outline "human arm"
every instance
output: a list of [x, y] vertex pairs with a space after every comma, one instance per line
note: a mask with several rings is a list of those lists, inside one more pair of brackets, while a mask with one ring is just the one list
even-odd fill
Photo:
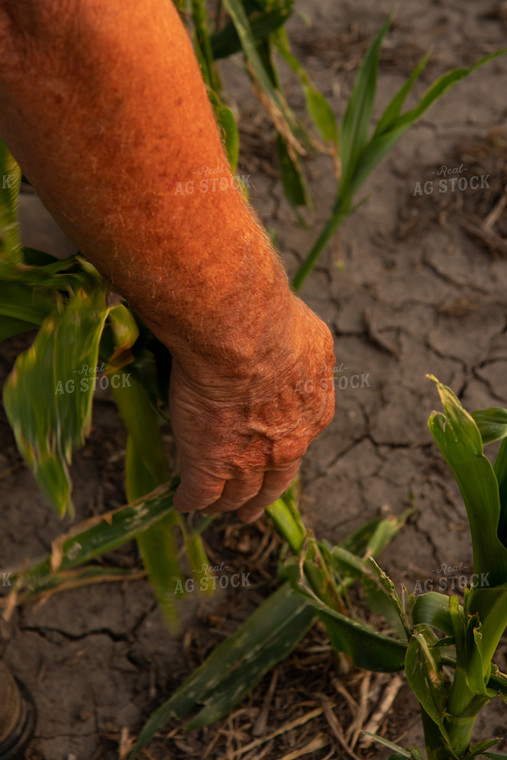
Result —
[[[170, 0], [59, 0], [0, 0], [0, 132], [40, 196], [67, 234], [130, 304], [173, 355], [170, 397], [172, 423], [181, 464], [181, 484], [174, 500], [179, 509], [239, 510], [245, 519], [257, 517], [288, 485], [307, 446], [333, 416], [332, 383], [318, 384], [318, 379], [333, 372], [332, 338], [324, 324], [291, 292], [282, 265], [230, 174], [203, 82], [185, 30]], [[199, 179], [205, 166], [226, 180], [226, 189], [199, 193]], [[297, 394], [297, 385], [311, 379], [315, 391]]]

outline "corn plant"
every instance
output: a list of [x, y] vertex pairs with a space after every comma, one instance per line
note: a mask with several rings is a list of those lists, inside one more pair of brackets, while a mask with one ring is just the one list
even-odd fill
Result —
[[[466, 591], [461, 605], [457, 596], [448, 597], [436, 592], [401, 599], [390, 581], [372, 559], [359, 562], [341, 549], [330, 549], [325, 553], [327, 577], [333, 584], [343, 568], [356, 569], [375, 610], [383, 611], [400, 638], [374, 636], [377, 648], [372, 666], [365, 663], [364, 639], [372, 639], [372, 632], [356, 621], [349, 621], [329, 603], [319, 588], [299, 572], [299, 566], [292, 561], [293, 586], [303, 594], [317, 611], [326, 626], [333, 646], [348, 653], [357, 665], [374, 670], [391, 670], [394, 663], [396, 645], [408, 681], [420, 703], [428, 760], [470, 759], [479, 755], [499, 760], [507, 756], [486, 751], [501, 739], [488, 739], [472, 744], [472, 733], [477, 716], [484, 705], [498, 696], [507, 701], [507, 678], [492, 661], [507, 624], [507, 410], [495, 408], [468, 414], [451, 390], [434, 379], [445, 411], [433, 412], [429, 421], [430, 430], [459, 486], [468, 513], [474, 557], [474, 584]], [[483, 445], [502, 438], [500, 449], [493, 466], [484, 454]], [[404, 750], [398, 747], [391, 760], [422, 756], [419, 750]]]
[[[458, 597], [431, 592], [416, 597], [403, 591], [402, 596], [374, 559], [401, 527], [410, 511], [395, 519], [371, 522], [336, 546], [317, 540], [305, 530], [291, 493], [284, 494], [277, 510], [270, 509], [276, 525], [292, 552], [283, 564], [282, 584], [231, 637], [219, 645], [206, 660], [147, 721], [131, 756], [133, 760], [169, 719], [183, 719], [198, 706], [200, 710], [186, 725], [187, 730], [203, 727], [223, 716], [258, 683], [265, 673], [291, 651], [317, 618], [324, 623], [333, 648], [348, 655], [357, 667], [378, 672], [403, 671], [420, 704], [427, 760], [471, 760], [479, 755], [495, 760], [505, 760], [507, 755], [489, 751], [502, 737], [488, 738], [472, 743], [472, 733], [479, 711], [496, 696], [507, 702], [507, 678], [492, 661], [507, 624], [507, 409], [492, 408], [468, 414], [450, 389], [435, 380], [445, 413], [432, 412], [429, 428], [460, 488], [467, 510], [473, 544], [475, 585], [466, 590], [462, 605]], [[384, 616], [389, 632], [378, 632], [348, 608], [344, 591], [355, 582], [361, 582], [370, 611]], [[405, 749], [377, 736], [377, 740], [394, 751], [389, 760], [423, 760], [421, 748]], [[493, 466], [483, 452], [483, 444], [503, 439]]]
[[507, 52], [507, 48], [484, 57], [471, 66], [451, 70], [434, 81], [424, 94], [417, 105], [402, 113], [402, 107], [429, 59], [429, 51], [423, 58], [390, 102], [373, 128], [372, 117], [375, 99], [380, 48], [391, 21], [391, 16], [385, 22], [365, 56], [358, 73], [339, 132], [340, 136], [340, 172], [332, 213], [294, 277], [293, 286], [295, 290], [299, 289], [343, 220], [357, 207], [357, 193], [375, 167], [410, 127], [419, 120], [429, 107], [457, 83], [488, 61]]

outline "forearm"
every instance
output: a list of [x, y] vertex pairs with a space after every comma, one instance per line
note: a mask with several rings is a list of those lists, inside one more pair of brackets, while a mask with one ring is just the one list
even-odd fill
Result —
[[[67, 234], [178, 357], [183, 357], [190, 370], [194, 358], [249, 367], [271, 340], [279, 341], [284, 316], [295, 308], [284, 271], [236, 187], [230, 173], [201, 76], [186, 33], [170, 0], [70, 0], [58, 3], [47, 0], [0, 0], [0, 132], [38, 193]], [[201, 172], [221, 169], [216, 182], [201, 193]]]

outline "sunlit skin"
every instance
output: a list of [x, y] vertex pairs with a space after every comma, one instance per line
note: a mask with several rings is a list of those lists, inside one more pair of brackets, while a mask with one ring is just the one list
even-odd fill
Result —
[[[130, 304], [173, 355], [170, 395], [171, 419], [181, 467], [181, 480], [174, 503], [183, 513], [196, 509], [211, 513], [237, 510], [241, 519], [255, 520], [289, 485], [309, 444], [331, 420], [334, 410], [333, 382], [321, 383], [322, 376], [331, 377], [334, 361], [332, 336], [322, 321], [291, 292], [283, 266], [230, 174], [218, 131], [189, 38], [171, 0], [0, 0], [0, 132], [29, 180], [65, 232]], [[199, 180], [207, 171], [225, 179], [207, 192], [199, 192]], [[315, 388], [313, 392], [297, 392], [300, 387]]]

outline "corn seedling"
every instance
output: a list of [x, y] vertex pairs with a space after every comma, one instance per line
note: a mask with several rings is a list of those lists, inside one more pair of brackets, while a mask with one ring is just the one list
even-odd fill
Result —
[[[382, 159], [410, 127], [418, 121], [428, 108], [457, 83], [490, 60], [505, 53], [505, 49], [484, 57], [470, 67], [453, 69], [440, 77], [428, 88], [416, 106], [402, 113], [402, 109], [407, 97], [424, 69], [429, 57], [429, 51], [424, 57], [390, 102], [373, 128], [372, 115], [374, 106], [381, 44], [392, 19], [388, 18], [364, 57], [351, 94], [340, 129], [340, 173], [332, 213], [293, 279], [293, 286], [296, 291], [300, 288], [339, 226], [343, 221], [357, 206], [356, 196], [366, 179]], [[283, 46], [279, 45], [280, 51], [286, 56]]]

